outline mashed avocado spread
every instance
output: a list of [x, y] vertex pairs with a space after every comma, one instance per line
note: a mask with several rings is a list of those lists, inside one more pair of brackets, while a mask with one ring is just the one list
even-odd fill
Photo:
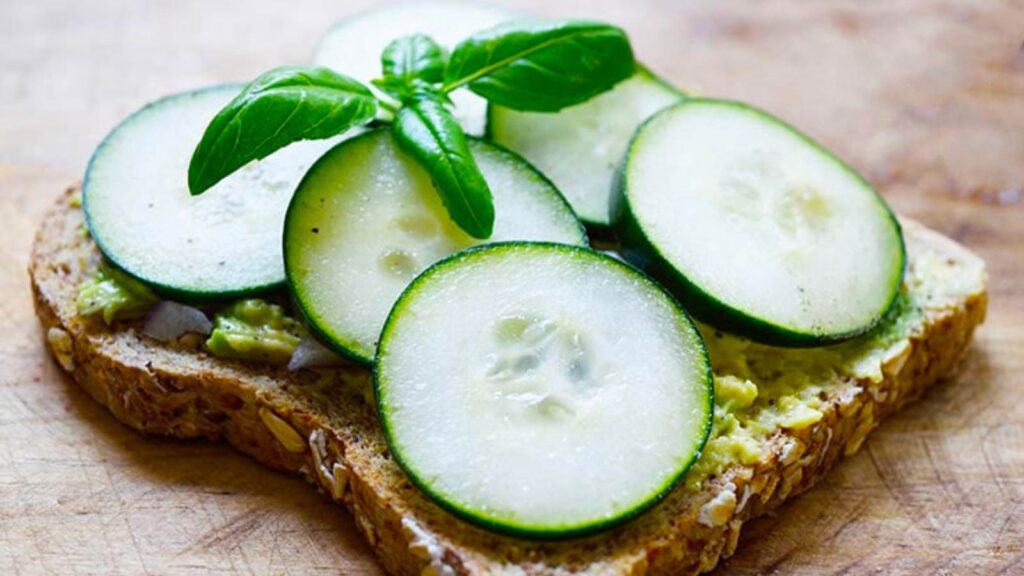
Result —
[[214, 319], [214, 328], [206, 344], [209, 351], [215, 355], [230, 358], [258, 361], [273, 364], [284, 364], [288, 362], [301, 338], [301, 328], [298, 322], [286, 315], [282, 307], [256, 299], [247, 299], [235, 303], [217, 313]]
[[157, 296], [144, 285], [120, 270], [105, 264], [100, 266], [94, 276], [82, 283], [79, 287], [76, 305], [80, 315], [87, 316], [100, 313], [104, 321], [108, 325], [116, 319], [129, 319], [141, 317], [158, 300]]
[[[276, 364], [287, 363], [301, 338], [302, 329], [299, 323], [286, 315], [282, 307], [257, 299], [247, 299], [228, 305], [214, 316], [214, 328], [206, 342], [207, 350], [216, 356]], [[93, 276], [79, 285], [76, 303], [78, 312], [82, 316], [100, 314], [107, 325], [116, 320], [136, 319], [141, 317], [160, 299], [146, 286], [123, 272], [107, 264], [102, 264]]]
[[800, 430], [813, 425], [823, 418], [821, 408], [830, 386], [837, 385], [842, 377], [866, 378], [875, 382], [883, 379], [882, 366], [890, 349], [907, 337], [921, 312], [912, 289], [902, 292], [893, 310], [872, 333], [842, 344], [812, 349], [786, 349], [760, 345], [743, 338], [719, 332], [710, 327], [700, 326], [708, 348], [715, 376], [715, 411], [712, 432], [700, 458], [686, 476], [686, 487], [697, 490], [708, 476], [720, 474], [736, 462], [750, 466], [759, 460], [770, 436], [779, 429]]
[[[922, 276], [934, 276], [944, 268], [922, 265], [915, 275], [908, 275], [908, 283], [891, 312], [873, 332], [857, 339], [832, 346], [806, 349], [789, 349], [766, 346], [701, 325], [715, 376], [715, 411], [712, 431], [702, 454], [686, 476], [685, 487], [697, 491], [707, 478], [720, 474], [734, 464], [752, 465], [759, 461], [770, 437], [779, 429], [802, 430], [822, 420], [822, 405], [832, 386], [840, 385], [844, 378], [865, 378], [876, 383], [883, 378], [882, 366], [892, 351], [906, 341], [932, 297]], [[223, 309], [214, 317], [214, 328], [205, 346], [216, 356], [277, 364], [287, 363], [302, 337], [302, 325], [286, 315], [282, 307], [257, 299], [244, 299]], [[92, 278], [80, 284], [77, 304], [80, 315], [101, 313], [105, 322], [139, 317], [159, 299], [147, 287], [115, 268], [103, 264]]]

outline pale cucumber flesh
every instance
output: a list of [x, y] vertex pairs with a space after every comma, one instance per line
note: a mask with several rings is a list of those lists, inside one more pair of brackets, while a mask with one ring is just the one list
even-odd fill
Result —
[[145, 107], [118, 126], [97, 149], [91, 161], [83, 185], [83, 202], [90, 233], [110, 260], [125, 271], [170, 296], [185, 299], [223, 298], [258, 292], [281, 285], [285, 279], [281, 247], [282, 222], [290, 197], [307, 168], [337, 140], [297, 142], [258, 162], [247, 165], [200, 196], [191, 196], [187, 184], [188, 164], [195, 147], [211, 118], [240, 91], [240, 86], [221, 86], [171, 96]]
[[[320, 334], [338, 350], [366, 363], [372, 361], [379, 332], [394, 301], [416, 275], [441, 258], [481, 242], [461, 231], [450, 219], [427, 174], [398, 148], [388, 130], [379, 130], [354, 138], [331, 152], [309, 172], [295, 196], [285, 224], [285, 254], [288, 277], [297, 303]], [[496, 220], [491, 241], [523, 239], [585, 244], [586, 236], [568, 205], [547, 180], [516, 156], [480, 140], [470, 140], [470, 147], [494, 197]]]
[[783, 344], [811, 345], [850, 337], [870, 329], [888, 310], [899, 291], [904, 263], [902, 236], [896, 220], [880, 196], [850, 168], [802, 134], [764, 112], [736, 103], [712, 100], [691, 100], [662, 112], [646, 124], [633, 139], [626, 160], [618, 222], [628, 257], [669, 283], [693, 314], [755, 338]]
[[488, 117], [488, 133], [493, 140], [521, 154], [551, 179], [564, 195], [585, 223], [602, 229], [609, 225], [610, 201], [616, 174], [629, 141], [638, 126], [651, 115], [681, 99], [682, 94], [644, 70], [638, 70], [636, 74], [607, 92], [585, 103], [551, 114], [523, 112], [492, 105]]
[[673, 487], [699, 453], [711, 421], [711, 380], [702, 340], [682, 310], [656, 284], [623, 263], [584, 248], [526, 243], [505, 243], [464, 252], [429, 269], [408, 288], [391, 313], [380, 343], [376, 381], [379, 410], [394, 456], [417, 484], [443, 506], [488, 528], [524, 536], [561, 537], [586, 533], [621, 522], [647, 508]]

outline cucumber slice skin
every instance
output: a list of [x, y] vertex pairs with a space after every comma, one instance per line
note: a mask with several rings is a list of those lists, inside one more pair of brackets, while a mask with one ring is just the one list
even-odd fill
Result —
[[[641, 79], [655, 86], [666, 94], [673, 94], [681, 101], [689, 97], [685, 92], [677, 88], [638, 62], [634, 77], [624, 82], [637, 79]], [[599, 240], [614, 240], [614, 234], [609, 207], [609, 215], [604, 218], [594, 218], [577, 211], [578, 215], [592, 237]], [[487, 110], [487, 122], [485, 132], [485, 138], [498, 143], [503, 144], [499, 127], [501, 123], [499, 118], [504, 111], [501, 107], [489, 104]], [[612, 191], [613, 198], [619, 168], [618, 166], [607, 183], [608, 189]], [[556, 117], [559, 113], [553, 113], [551, 117]]]
[[[732, 333], [742, 335], [760, 343], [779, 347], [808, 348], [838, 343], [866, 334], [875, 328], [896, 306], [907, 263], [906, 246], [899, 221], [882, 196], [855, 170], [822, 145], [792, 126], [764, 111], [741, 102], [706, 98], [692, 98], [660, 111], [643, 123], [635, 133], [619, 171], [612, 207], [613, 225], [624, 258], [659, 281], [674, 294], [692, 315], [700, 321]], [[787, 131], [830, 161], [872, 193], [878, 205], [884, 212], [898, 240], [896, 273], [890, 281], [888, 302], [871, 321], [855, 329], [829, 333], [811, 333], [780, 325], [728, 304], [696, 283], [669, 261], [655, 244], [649, 240], [630, 202], [628, 171], [630, 160], [635, 153], [638, 139], [645, 127], [679, 108], [694, 105], [709, 105], [733, 107], [757, 117]]]
[[[373, 374], [374, 395], [380, 422], [392, 456], [412, 483], [435, 503], [448, 512], [468, 522], [498, 534], [540, 541], [557, 541], [588, 536], [602, 532], [629, 522], [663, 501], [682, 481], [699, 458], [712, 430], [714, 415], [714, 376], [706, 346], [693, 320], [672, 294], [651, 277], [629, 263], [586, 247], [546, 242], [506, 241], [475, 246], [454, 254], [431, 265], [409, 284], [395, 303], [382, 331]], [[433, 275], [449, 267], [499, 251], [522, 248], [560, 251], [597, 259], [614, 267], [659, 292], [673, 305], [679, 321], [683, 321], [695, 337], [692, 341], [704, 363], [703, 377], [705, 403], [701, 431], [691, 458], [653, 494], [617, 516], [590, 523], [552, 528], [524, 525], [499, 519], [459, 505], [438, 491], [411, 466], [395, 437], [389, 418], [390, 413], [385, 398], [386, 383], [381, 374], [381, 360], [388, 354], [388, 345], [406, 305], [422, 285], [430, 280]]]
[[[375, 363], [375, 351], [368, 354], [362, 350], [363, 346], [354, 339], [345, 338], [331, 330], [302, 295], [301, 282], [296, 276], [296, 266], [287, 245], [290, 228], [303, 226], [299, 221], [300, 204], [303, 200], [301, 192], [320, 166], [332, 162], [335, 155], [342, 154], [347, 146], [359, 144], [363, 139], [371, 138], [381, 133], [389, 132], [390, 128], [384, 127], [370, 130], [341, 142], [320, 157], [307, 172], [292, 198], [285, 216], [283, 239], [283, 250], [285, 265], [286, 286], [295, 311], [315, 337], [341, 356], [357, 364], [372, 367]], [[576, 216], [569, 203], [548, 178], [515, 152], [489, 141], [467, 135], [468, 140], [485, 144], [511, 161], [517, 163], [534, 178], [547, 187], [552, 200], [556, 202], [559, 209], [563, 210], [574, 219], [577, 239], [581, 246], [589, 246], [585, 228]]]
[[280, 280], [238, 289], [217, 291], [198, 290], [166, 284], [135, 272], [121, 262], [116, 253], [107, 247], [102, 234], [97, 234], [97, 227], [90, 206], [90, 184], [98, 161], [117, 136], [121, 129], [129, 126], [138, 119], [143, 117], [169, 103], [182, 99], [198, 97], [211, 93], [223, 91], [236, 93], [244, 87], [240, 84], [218, 84], [191, 91], [168, 95], [147, 104], [124, 119], [107, 134], [95, 150], [88, 163], [83, 181], [82, 206], [85, 222], [91, 237], [110, 264], [131, 277], [145, 284], [161, 297], [181, 302], [200, 304], [262, 295], [279, 290], [285, 286], [284, 276]]

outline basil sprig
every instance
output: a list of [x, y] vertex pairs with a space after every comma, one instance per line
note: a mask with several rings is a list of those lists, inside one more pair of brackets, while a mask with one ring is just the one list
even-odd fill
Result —
[[200, 194], [243, 166], [296, 141], [328, 138], [371, 122], [392, 122], [392, 131], [399, 146], [429, 174], [452, 220], [471, 236], [484, 239], [493, 232], [494, 211], [492, 194], [468, 147], [467, 138], [451, 113], [449, 93], [463, 86], [492, 102], [514, 109], [549, 112], [586, 101], [634, 74], [633, 54], [626, 34], [616, 27], [598, 22], [521, 20], [477, 33], [458, 44], [449, 58], [438, 44], [425, 35], [402, 36], [389, 44], [382, 53], [382, 77], [371, 82], [381, 91], [376, 93], [351, 78], [323, 68], [279, 68], [267, 72], [246, 86], [209, 124], [190, 161], [188, 182], [192, 195]]

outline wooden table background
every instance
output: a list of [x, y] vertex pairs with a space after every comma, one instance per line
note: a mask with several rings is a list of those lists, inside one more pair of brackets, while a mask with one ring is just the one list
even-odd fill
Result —
[[[1024, 573], [1024, 131], [1024, 3], [990, 0], [983, 2], [807, 2], [535, 1], [514, 3], [543, 15], [586, 15], [617, 22], [630, 31], [639, 57], [673, 82], [702, 93], [751, 101], [789, 119], [846, 157], [879, 187], [897, 209], [949, 234], [986, 257], [991, 273], [991, 310], [958, 380], [942, 385], [876, 431], [860, 454], [835, 469], [819, 487], [745, 531], [738, 554], [724, 566], [723, 573], [903, 573], [907, 574]], [[246, 80], [272, 65], [306, 62], [320, 33], [336, 18], [371, 5], [371, 1], [162, 1], [0, 0], [0, 403], [0, 574], [58, 574], [375, 574], [379, 571], [348, 515], [298, 480], [268, 471], [223, 446], [142, 437], [124, 428], [63, 378], [47, 356], [32, 312], [25, 266], [35, 225], [60, 190], [80, 177], [92, 148], [121, 117], [163, 94], [212, 83]]]

